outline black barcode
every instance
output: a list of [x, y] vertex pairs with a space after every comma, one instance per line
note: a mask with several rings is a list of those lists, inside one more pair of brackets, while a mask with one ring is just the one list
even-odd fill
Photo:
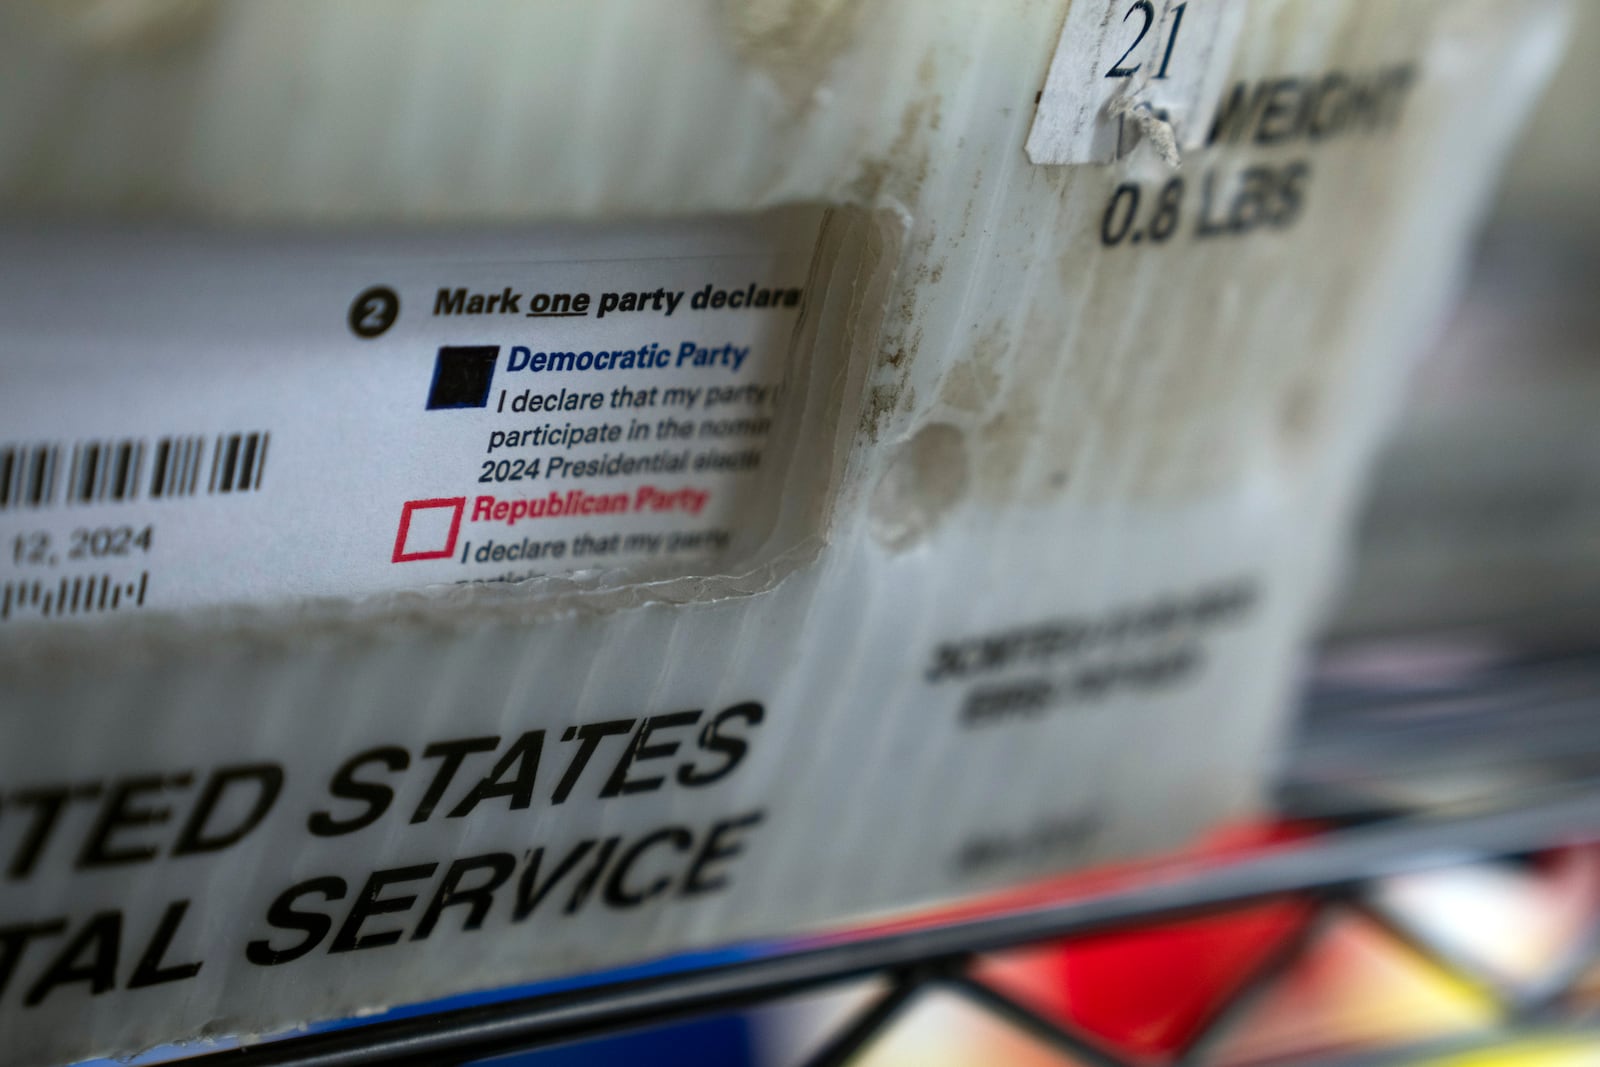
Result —
[[241, 492], [260, 488], [260, 481], [265, 462], [268, 434], [264, 432], [218, 435], [213, 452], [209, 491], [215, 493]]
[[154, 499], [193, 495], [197, 490], [205, 449], [205, 439], [199, 436], [164, 437], [156, 444], [149, 494]]
[[138, 495], [140, 474], [143, 466], [144, 446], [142, 441], [130, 439], [121, 441], [83, 442], [73, 447], [71, 469], [68, 481], [67, 503], [84, 504], [130, 500]]
[[6, 446], [0, 449], [0, 511], [25, 507], [38, 508], [54, 502], [57, 473], [60, 463], [61, 446], [46, 444]]
[[23, 443], [0, 446], [0, 511], [67, 505], [85, 505], [125, 502], [144, 498], [158, 500], [194, 496], [204, 487], [208, 493], [237, 493], [261, 489], [270, 437], [265, 431], [223, 433], [213, 438], [202, 435], [168, 435], [152, 441], [141, 438], [85, 440], [74, 443]]
[[102, 614], [144, 605], [150, 574], [146, 571], [133, 578], [119, 579], [107, 574], [49, 579], [19, 580], [0, 583], [0, 622], [25, 617], [52, 618], [66, 616]]

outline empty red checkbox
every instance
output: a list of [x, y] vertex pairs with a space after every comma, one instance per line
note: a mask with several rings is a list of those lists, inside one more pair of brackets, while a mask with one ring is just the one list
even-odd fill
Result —
[[393, 563], [442, 559], [449, 558], [453, 555], [466, 501], [465, 497], [410, 500], [403, 505], [392, 558]]

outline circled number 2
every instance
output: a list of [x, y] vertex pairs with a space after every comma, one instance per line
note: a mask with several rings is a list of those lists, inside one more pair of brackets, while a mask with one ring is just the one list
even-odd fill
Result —
[[371, 287], [358, 294], [349, 309], [347, 320], [350, 329], [357, 337], [370, 340], [382, 335], [395, 323], [400, 310], [399, 297], [393, 289], [387, 286], [380, 285]]

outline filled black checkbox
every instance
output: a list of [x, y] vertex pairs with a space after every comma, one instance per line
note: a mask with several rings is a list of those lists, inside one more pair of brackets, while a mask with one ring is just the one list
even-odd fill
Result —
[[426, 406], [428, 410], [475, 408], [486, 407], [499, 351], [499, 346], [443, 346], [438, 351], [435, 368]]

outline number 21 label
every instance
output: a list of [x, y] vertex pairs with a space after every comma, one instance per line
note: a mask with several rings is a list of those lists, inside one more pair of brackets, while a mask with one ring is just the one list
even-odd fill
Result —
[[1073, 0], [1062, 31], [1026, 146], [1031, 161], [1042, 164], [1112, 163], [1129, 144], [1113, 106], [1119, 99], [1146, 105], [1175, 125], [1180, 143], [1189, 148], [1202, 142], [1225, 81], [1246, 10], [1245, 0]]

